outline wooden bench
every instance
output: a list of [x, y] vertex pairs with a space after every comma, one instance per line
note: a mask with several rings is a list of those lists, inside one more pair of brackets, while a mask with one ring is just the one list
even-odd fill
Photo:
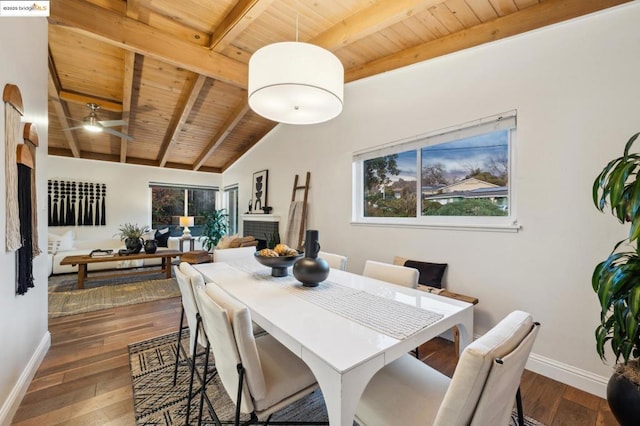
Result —
[[[418, 284], [417, 289], [427, 292], [462, 301], [475, 305], [479, 302], [478, 298], [457, 293], [452, 292], [446, 289], [427, 286], [426, 285]], [[459, 330], [456, 325], [452, 329], [454, 339], [455, 351], [458, 356], [459, 353]], [[395, 256], [393, 264], [403, 266], [408, 259], [397, 256]], [[469, 333], [473, 333], [473, 330], [469, 330]]]
[[177, 250], [162, 250], [152, 254], [148, 254], [143, 252], [137, 254], [121, 255], [115, 254], [111, 256], [106, 256], [92, 257], [89, 255], [78, 255], [65, 257], [60, 263], [62, 265], [78, 265], [78, 270], [77, 289], [84, 289], [84, 282], [89, 279], [86, 265], [104, 262], [160, 258], [162, 259], [161, 268], [159, 269], [130, 271], [129, 269], [111, 274], [101, 274], [100, 279], [132, 276], [164, 272], [167, 279], [172, 277], [171, 271], [172, 263], [172, 258], [181, 256], [183, 253]]

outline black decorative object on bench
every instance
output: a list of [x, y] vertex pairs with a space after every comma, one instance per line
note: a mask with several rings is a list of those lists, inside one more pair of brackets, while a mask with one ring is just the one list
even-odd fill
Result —
[[158, 247], [158, 244], [156, 240], [150, 239], [148, 239], [144, 241], [144, 246], [143, 246], [145, 253], [152, 254], [156, 252]]

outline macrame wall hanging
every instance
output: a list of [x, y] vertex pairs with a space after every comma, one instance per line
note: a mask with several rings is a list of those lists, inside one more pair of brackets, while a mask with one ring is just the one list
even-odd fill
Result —
[[[22, 100], [19, 88], [15, 85], [7, 84], [3, 92], [3, 99], [5, 103], [5, 180], [7, 196], [6, 201], [6, 251], [17, 251], [16, 258], [16, 293], [21, 295], [27, 293], [28, 289], [34, 287], [33, 266], [33, 258], [41, 253], [38, 245], [36, 192], [35, 181], [35, 149], [38, 145], [37, 131], [31, 123], [26, 123], [22, 136], [20, 133], [21, 124], [20, 120], [24, 112]], [[20, 141], [21, 135], [24, 143]]]
[[102, 226], [106, 225], [106, 184], [102, 183], [85, 182], [65, 180], [48, 180], [48, 226]]

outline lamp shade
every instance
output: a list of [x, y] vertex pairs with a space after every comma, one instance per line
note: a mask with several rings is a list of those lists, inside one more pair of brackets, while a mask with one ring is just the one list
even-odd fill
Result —
[[282, 42], [265, 46], [254, 53], [249, 60], [248, 85], [248, 102], [251, 109], [258, 114], [273, 121], [290, 124], [313, 124], [330, 120], [341, 113], [343, 105], [344, 69], [339, 59], [329, 51], [312, 44], [297, 42]]
[[180, 220], [180, 226], [185, 227], [193, 226], [194, 224], [194, 217], [190, 216], [181, 216], [179, 222]]

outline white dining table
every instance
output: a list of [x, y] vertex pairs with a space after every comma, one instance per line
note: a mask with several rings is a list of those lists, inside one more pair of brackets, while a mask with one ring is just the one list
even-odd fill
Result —
[[[330, 425], [352, 426], [357, 405], [367, 383], [378, 370], [425, 342], [456, 326], [460, 332], [460, 351], [468, 344], [473, 330], [473, 305], [468, 303], [331, 268], [328, 279], [317, 287], [302, 287], [289, 272], [289, 276], [279, 278], [271, 277], [269, 268], [262, 266], [253, 258], [224, 263], [213, 263], [194, 265], [203, 275], [206, 283], [215, 283], [249, 308], [253, 320], [305, 362], [314, 374], [325, 399]], [[394, 337], [368, 324], [367, 315], [381, 314], [385, 322], [386, 312], [368, 312], [363, 319], [357, 318], [358, 312], [345, 314], [335, 312], [315, 302], [314, 297], [319, 296], [321, 301], [330, 291], [337, 291], [357, 297], [365, 296], [368, 300], [382, 298], [381, 302], [395, 305], [399, 303], [437, 315], [435, 321], [407, 336]], [[392, 326], [402, 329], [402, 320]]]

